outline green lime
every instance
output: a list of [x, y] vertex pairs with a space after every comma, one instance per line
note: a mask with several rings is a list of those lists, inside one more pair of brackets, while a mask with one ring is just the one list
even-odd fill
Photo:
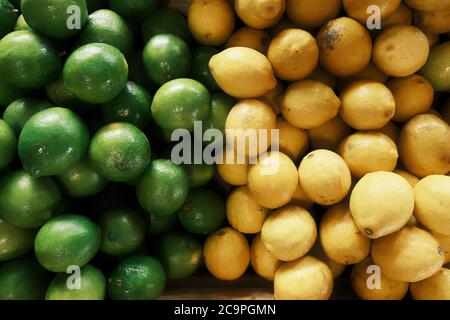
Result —
[[77, 45], [80, 46], [93, 43], [104, 43], [115, 47], [121, 51], [125, 56], [129, 56], [132, 52], [133, 48], [133, 35], [127, 22], [119, 15], [115, 12], [107, 9], [101, 9], [89, 15], [89, 19], [88, 22], [79, 35]]
[[14, 31], [29, 30], [31, 31], [32, 30], [26, 22], [23, 16], [24, 15], [20, 15], [16, 21], [14, 29]]
[[209, 116], [203, 123], [203, 130], [212, 129], [217, 129], [221, 131], [224, 136], [225, 132], [225, 124], [228, 114], [231, 109], [237, 102], [234, 98], [222, 92], [212, 94], [211, 99], [212, 100], [211, 107], [211, 111]]
[[21, 170], [10, 173], [4, 178], [0, 187], [0, 215], [9, 223], [15, 226], [23, 228], [35, 228], [40, 226], [54, 216], [61, 201], [61, 194], [54, 181], [48, 177], [39, 178], [33, 177]]
[[187, 43], [191, 42], [192, 38], [187, 21], [187, 20], [183, 15], [176, 11], [168, 8], [161, 8], [155, 12], [148, 18], [142, 22], [141, 29], [142, 36], [145, 44], [154, 36], [160, 34], [166, 33], [170, 33], [180, 37]]
[[202, 235], [210, 234], [219, 228], [222, 224], [226, 215], [226, 211], [224, 202], [216, 192], [206, 189], [196, 189], [190, 191], [188, 198], [178, 213], [178, 216], [181, 223], [186, 230], [192, 233]]
[[155, 95], [151, 106], [153, 118], [158, 125], [163, 129], [171, 131], [182, 128], [193, 131], [195, 121], [201, 121], [206, 119], [210, 112], [211, 98], [209, 92], [200, 82], [190, 79], [181, 78], [170, 81], [161, 86]]
[[184, 166], [188, 173], [190, 184], [190, 188], [192, 189], [204, 186], [212, 179], [215, 173], [215, 164], [208, 164], [202, 163], [200, 164], [185, 164]]
[[115, 209], [111, 209], [101, 214], [98, 221], [98, 224], [101, 230], [102, 236], [102, 242], [100, 250], [110, 255], [119, 256], [125, 255], [131, 253], [139, 247], [143, 241], [145, 236], [145, 221], [136, 211], [126, 208], [117, 208]]
[[105, 0], [86, 0], [88, 9], [88, 12], [91, 13], [104, 8], [107, 8], [107, 1]]
[[428, 81], [430, 81], [435, 91], [439, 91], [450, 92], [450, 40], [440, 45], [435, 46], [431, 49], [429, 57], [427, 62], [420, 72]]
[[17, 143], [17, 139], [15, 134], [13, 130], [8, 123], [0, 119], [0, 148], [1, 152], [0, 155], [0, 170], [4, 169], [7, 166], [14, 160], [16, 153]]
[[128, 19], [135, 20], [142, 20], [147, 18], [157, 9], [159, 0], [109, 0], [109, 4], [110, 8], [124, 17]]
[[18, 10], [7, 0], [0, 0], [0, 39], [13, 30], [16, 20], [18, 16]]
[[85, 102], [95, 104], [100, 104], [105, 103], [117, 96], [125, 86], [128, 75], [128, 66], [124, 56], [120, 51], [111, 45], [98, 43], [83, 46], [74, 51], [69, 57], [65, 63], [63, 73], [64, 83], [67, 89], [74, 94], [79, 99]]
[[89, 143], [89, 133], [87, 128], [81, 118], [69, 109], [54, 107], [39, 112], [32, 116], [25, 124], [19, 138], [18, 149], [19, 155], [25, 170], [34, 176], [46, 176], [57, 175], [63, 172], [81, 160], [85, 154]]
[[89, 264], [79, 269], [79, 279], [76, 279], [77, 274], [77, 270], [70, 273], [58, 273], [49, 285], [45, 298], [47, 300], [104, 300], [106, 295], [106, 279], [101, 270]]
[[50, 84], [46, 88], [46, 92], [48, 97], [56, 106], [65, 107], [70, 109], [79, 110], [83, 110], [87, 109], [89, 105], [84, 102], [80, 100], [72, 93], [68, 90], [64, 84], [64, 81], [62, 75], [56, 81]]
[[30, 31], [24, 30], [22, 31], [14, 31], [5, 36], [0, 42], [0, 74], [5, 77], [6, 81], [10, 84], [17, 87], [27, 89], [37, 89], [45, 86], [56, 79], [61, 70], [61, 59], [57, 51], [51, 45], [49, 41]]
[[35, 114], [46, 109], [53, 107], [49, 102], [41, 99], [29, 98], [21, 98], [11, 103], [5, 110], [3, 116], [4, 121], [8, 123], [11, 128], [15, 131], [16, 135], [19, 135], [23, 128], [26, 122]]
[[192, 67], [190, 73], [191, 77], [196, 80], [200, 82], [210, 91], [216, 91], [221, 90], [212, 75], [208, 65], [210, 60], [212, 56], [221, 52], [217, 49], [212, 47], [201, 46], [193, 50], [192, 55]]
[[183, 204], [188, 194], [189, 186], [189, 180], [186, 172], [181, 166], [174, 164], [170, 161], [161, 159], [152, 161], [139, 180], [136, 187], [137, 196], [141, 205], [147, 212], [158, 215], [170, 215], [177, 211]]
[[101, 176], [93, 167], [88, 159], [83, 159], [83, 160], [70, 167], [58, 175], [59, 180], [62, 184], [69, 195], [73, 198], [79, 198], [88, 197], [97, 194], [103, 190], [104, 190], [108, 183], [106, 179]]
[[30, 229], [25, 229], [16, 227], [10, 224], [4, 220], [0, 218], [0, 261], [5, 261], [15, 259], [23, 255], [28, 252], [32, 249], [34, 245], [34, 241], [35, 231]]
[[101, 236], [99, 227], [85, 216], [72, 214], [64, 214], [56, 217], [47, 222], [38, 232], [35, 241], [35, 253], [38, 260], [44, 268], [53, 272], [66, 272], [69, 266], [76, 266], [81, 267], [88, 263], [96, 254], [100, 247], [101, 241]]
[[160, 260], [164, 267], [168, 279], [179, 279], [188, 277], [194, 273], [197, 270], [201, 263], [202, 257], [202, 247], [200, 242], [192, 235], [185, 232], [171, 231], [158, 238], [155, 244], [155, 256]]
[[28, 90], [20, 88], [13, 86], [0, 77], [0, 105], [1, 107], [5, 107], [7, 106], [14, 101], [20, 98], [27, 96], [29, 92]]
[[160, 34], [151, 38], [146, 45], [143, 52], [143, 63], [148, 76], [155, 82], [161, 85], [171, 80], [178, 78], [186, 77], [189, 73], [191, 62], [191, 55], [188, 45], [178, 36], [171, 34]]
[[129, 182], [139, 177], [144, 171], [150, 162], [151, 156], [151, 150], [149, 142], [145, 134], [137, 127], [131, 124], [123, 122], [117, 122], [105, 126], [98, 131], [92, 139], [89, 149], [89, 154], [93, 167], [102, 175], [109, 180], [115, 182]]
[[151, 107], [152, 99], [148, 91], [141, 86], [133, 82], [127, 82], [125, 87], [117, 97], [103, 105], [102, 106], [103, 119], [108, 123], [115, 122], [125, 122], [130, 123], [140, 128], [146, 127], [151, 121]]
[[0, 300], [43, 300], [50, 280], [50, 274], [40, 266], [36, 261], [29, 259], [20, 259], [8, 262], [0, 266]]
[[33, 0], [21, 0], [21, 11], [26, 21], [31, 28], [41, 34], [50, 38], [57, 39], [66, 39], [76, 35], [87, 22], [88, 14], [86, 0], [41, 0], [37, 1]]
[[143, 255], [134, 255], [123, 260], [114, 268], [108, 280], [108, 296], [114, 300], [157, 300], [162, 294], [165, 286], [166, 280], [164, 269], [160, 262], [156, 259], [152, 257]]
[[168, 231], [173, 227], [175, 223], [177, 218], [177, 214], [175, 213], [168, 215], [165, 216], [157, 215], [150, 213], [146, 216], [148, 217], [147, 222], [147, 230], [150, 235], [159, 235], [164, 233]]

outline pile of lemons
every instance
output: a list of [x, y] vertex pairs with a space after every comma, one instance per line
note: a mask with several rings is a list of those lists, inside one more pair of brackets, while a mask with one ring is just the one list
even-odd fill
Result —
[[[205, 262], [209, 271], [220, 280], [238, 279], [250, 265], [260, 276], [274, 282], [275, 299], [328, 299], [332, 295], [335, 279], [343, 273], [347, 265], [351, 265], [351, 284], [356, 294], [363, 299], [403, 299], [409, 290], [413, 299], [450, 299], [450, 270], [444, 266], [450, 259], [450, 121], [450, 41], [450, 0], [235, 0], [234, 4], [224, 0], [194, 0], [187, 13], [190, 30], [199, 43], [210, 46], [224, 46], [224, 50], [213, 56], [209, 62], [210, 70], [221, 90], [240, 100], [231, 110], [226, 121], [226, 129], [279, 130], [279, 142], [272, 141], [272, 147], [261, 144], [255, 149], [244, 148], [247, 163], [218, 164], [218, 173], [223, 180], [236, 187], [227, 199], [227, 216], [230, 227], [222, 228], [209, 236], [204, 247]], [[250, 246], [245, 234], [255, 235]], [[266, 170], [275, 168], [273, 174], [265, 174]], [[240, 152], [229, 148], [223, 153]]]

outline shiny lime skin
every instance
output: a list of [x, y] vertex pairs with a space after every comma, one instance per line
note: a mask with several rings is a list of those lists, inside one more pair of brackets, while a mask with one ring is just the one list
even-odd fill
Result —
[[13, 30], [17, 16], [18, 16], [16, 8], [7, 0], [0, 0], [0, 39], [7, 34]]
[[139, 180], [136, 187], [137, 197], [142, 207], [148, 212], [157, 215], [170, 215], [177, 211], [183, 204], [188, 194], [189, 186], [189, 182], [187, 173], [181, 166], [174, 164], [168, 160], [159, 160], [152, 161]]
[[57, 107], [53, 107], [35, 114], [26, 122], [21, 132], [19, 139], [18, 148], [19, 156], [26, 171], [36, 177], [58, 175], [80, 161], [86, 153], [89, 142], [89, 133], [87, 128], [82, 119], [76, 114], [68, 109]]
[[[69, 38], [77, 34], [86, 23], [88, 14], [86, 0], [41, 0], [37, 1], [33, 0], [21, 0], [21, 11], [28, 25], [34, 30], [47, 37], [60, 40]], [[80, 25], [78, 26], [74, 24], [75, 17], [79, 18]], [[48, 9], [52, 7], [52, 11]], [[78, 8], [74, 10], [70, 9]]]
[[26, 89], [37, 89], [45, 86], [56, 79], [61, 70], [61, 59], [57, 52], [52, 46], [49, 41], [38, 35], [27, 30], [11, 32], [0, 41], [0, 72], [7, 82], [13, 86]]
[[128, 19], [135, 20], [142, 20], [147, 18], [157, 9], [159, 0], [108, 0], [110, 8], [124, 17]]
[[64, 82], [62, 74], [56, 81], [50, 84], [46, 88], [46, 92], [49, 99], [57, 106], [68, 108], [74, 110], [84, 110], [88, 108], [88, 104], [80, 100], [72, 93], [65, 87]]
[[230, 96], [222, 92], [218, 92], [211, 95], [212, 102], [211, 106], [211, 110], [210, 114], [203, 124], [203, 130], [212, 129], [216, 129], [220, 130], [225, 135], [225, 123], [228, 116], [229, 112], [233, 106], [237, 103], [237, 100]]
[[129, 182], [139, 177], [144, 171], [150, 162], [151, 156], [151, 150], [149, 142], [144, 133], [138, 128], [131, 124], [123, 122], [117, 122], [105, 126], [98, 131], [92, 139], [89, 149], [89, 157], [94, 168], [103, 176], [107, 179], [114, 182]]
[[427, 62], [424, 66], [420, 71], [420, 72], [432, 85], [435, 91], [450, 92], [450, 41], [446, 42], [436, 46], [431, 49], [429, 57]]
[[212, 56], [220, 52], [217, 48], [203, 46], [197, 48], [192, 51], [192, 67], [190, 73], [191, 77], [196, 80], [202, 83], [208, 90], [212, 92], [220, 90], [218, 85], [210, 72], [208, 64]]
[[168, 8], [161, 8], [154, 13], [148, 18], [142, 22], [141, 31], [143, 38], [145, 44], [154, 36], [160, 34], [166, 33], [170, 33], [178, 36], [188, 43], [192, 40], [192, 36], [190, 32], [187, 20], [183, 15], [176, 11]]
[[84, 159], [78, 163], [77, 163], [58, 175], [59, 180], [69, 195], [73, 198], [80, 198], [92, 196], [104, 190], [108, 183], [108, 181], [99, 174], [92, 166], [89, 159]]
[[188, 164], [184, 166], [188, 173], [190, 184], [190, 188], [192, 189], [204, 186], [213, 178], [215, 171], [215, 164], [208, 165], [210, 164], [200, 163], [202, 164]]
[[54, 272], [66, 272], [67, 268], [73, 265], [81, 267], [88, 263], [96, 254], [100, 248], [101, 240], [100, 230], [97, 225], [85, 216], [72, 214], [65, 214], [56, 217], [47, 222], [38, 232], [35, 241], [35, 253], [38, 260], [43, 267], [48, 270]]
[[102, 235], [102, 242], [100, 250], [107, 254], [115, 256], [121, 256], [131, 253], [139, 247], [143, 241], [145, 236], [145, 220], [134, 210], [127, 208], [115, 208], [102, 213], [99, 218], [98, 222]]
[[121, 93], [112, 100], [102, 105], [103, 118], [107, 123], [116, 122], [125, 122], [130, 123], [140, 128], [143, 128], [150, 124], [152, 118], [151, 111], [151, 107], [152, 99], [148, 91], [140, 85], [133, 82], [128, 82]]
[[17, 135], [19, 135], [26, 122], [35, 114], [46, 109], [53, 107], [53, 105], [47, 101], [41, 99], [29, 98], [21, 98], [11, 103], [5, 110], [3, 114], [3, 118], [5, 122], [7, 122]]
[[28, 24], [26, 22], [23, 16], [24, 15], [20, 15], [17, 20], [15, 24], [14, 31], [27, 30], [32, 30]]
[[35, 228], [40, 226], [54, 216], [61, 201], [61, 195], [59, 190], [54, 181], [48, 177], [38, 178], [31, 176], [24, 171], [20, 170], [11, 173], [4, 177], [0, 186], [0, 214], [8, 223], [21, 228]]
[[191, 62], [191, 55], [188, 45], [178, 36], [171, 34], [160, 34], [151, 38], [146, 45], [143, 52], [143, 63], [147, 74], [156, 83], [161, 85], [173, 79], [186, 77], [189, 73]]
[[178, 216], [181, 223], [186, 230], [192, 233], [202, 235], [210, 234], [219, 228], [222, 224], [226, 215], [225, 204], [218, 194], [213, 191], [206, 189], [195, 189], [190, 192], [186, 201], [178, 213]]
[[111, 10], [105, 9], [101, 9], [90, 14], [88, 22], [79, 35], [77, 44], [80, 46], [92, 43], [103, 43], [111, 45], [120, 50], [125, 56], [129, 56], [133, 49], [133, 35], [127, 22], [117, 13]]
[[0, 266], [0, 300], [40, 300], [44, 299], [47, 288], [51, 278], [49, 273], [45, 270], [35, 261], [27, 258], [10, 261]]
[[29, 90], [16, 87], [6, 82], [6, 80], [1, 77], [0, 78], [0, 106], [3, 107], [7, 107], [9, 104], [18, 99], [26, 96], [29, 92]]
[[30, 251], [34, 245], [34, 241], [35, 231], [30, 229], [25, 229], [16, 227], [10, 224], [1, 218], [0, 219], [0, 261], [6, 261], [14, 259], [19, 257]]
[[165, 286], [166, 280], [164, 269], [160, 262], [156, 259], [152, 257], [143, 255], [134, 255], [123, 260], [114, 268], [108, 280], [108, 296], [114, 300], [157, 300], [162, 294]]
[[8, 123], [0, 119], [0, 151], [1, 149], [0, 158], [0, 170], [3, 169], [11, 163], [14, 159], [16, 154], [17, 140], [16, 136], [13, 130]]
[[207, 118], [210, 112], [211, 98], [209, 92], [200, 82], [190, 79], [181, 78], [170, 81], [159, 88], [154, 97], [151, 108], [154, 121], [163, 129], [171, 131], [182, 128], [193, 132], [195, 121], [201, 121]]
[[87, 263], [84, 267], [80, 268], [80, 289], [69, 289], [66, 282], [76, 285], [75, 281], [71, 281], [70, 277], [75, 275], [75, 272], [67, 273], [60, 273], [55, 276], [48, 287], [45, 298], [47, 300], [104, 300], [106, 295], [106, 279], [101, 270]]
[[170, 230], [174, 225], [177, 219], [177, 215], [176, 213], [169, 215], [165, 216], [157, 215], [150, 213], [147, 216], [147, 230], [150, 235], [159, 235], [164, 233]]
[[79, 99], [85, 102], [95, 104], [100, 104], [105, 103], [117, 96], [125, 86], [128, 75], [128, 66], [124, 56], [120, 51], [111, 45], [99, 43], [88, 44], [77, 49], [71, 54], [65, 63], [63, 73], [64, 83], [67, 89], [75, 95]]
[[171, 231], [158, 238], [155, 244], [155, 255], [160, 260], [164, 267], [168, 279], [180, 279], [188, 277], [194, 273], [197, 270], [201, 263], [202, 257], [202, 246], [198, 239], [194, 236], [186, 232]]

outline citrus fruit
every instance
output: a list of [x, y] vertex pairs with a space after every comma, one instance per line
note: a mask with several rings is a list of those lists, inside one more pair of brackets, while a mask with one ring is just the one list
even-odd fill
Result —
[[193, 274], [200, 266], [202, 259], [202, 247], [200, 242], [192, 235], [185, 232], [171, 231], [159, 237], [156, 241], [154, 247], [155, 255], [161, 262], [165, 270], [168, 279], [178, 279], [185, 278]]
[[19, 135], [26, 122], [35, 114], [46, 109], [53, 107], [53, 105], [47, 101], [41, 99], [29, 98], [23, 98], [16, 100], [9, 105], [4, 111], [3, 116], [3, 120], [15, 131], [16, 135]]
[[0, 300], [40, 300], [44, 299], [50, 278], [49, 273], [40, 266], [36, 261], [29, 259], [19, 259], [5, 263], [0, 266], [0, 282], [3, 284], [0, 287]]
[[19, 156], [26, 171], [36, 177], [45, 176], [57, 175], [66, 170], [71, 166], [80, 161], [86, 153], [89, 141], [89, 134], [86, 126], [80, 117], [68, 109], [57, 107], [47, 109], [37, 113], [28, 120], [22, 130], [19, 138], [18, 147]]
[[270, 35], [265, 30], [255, 29], [247, 26], [239, 29], [234, 32], [228, 40], [226, 44], [226, 48], [235, 47], [248, 47], [256, 50], [262, 53], [262, 54], [266, 54], [271, 40]]
[[157, 9], [159, 2], [158, 0], [108, 0], [109, 6], [110, 8], [122, 16], [128, 19], [135, 20], [142, 20], [147, 18]]
[[276, 24], [280, 20], [284, 13], [286, 8], [286, 0], [236, 0], [234, 4], [235, 10], [237, 14], [242, 20], [245, 24], [251, 27], [258, 29], [266, 29]]
[[188, 75], [191, 64], [191, 55], [188, 45], [178, 36], [171, 34], [159, 34], [151, 38], [146, 45], [143, 52], [143, 62], [145, 70], [150, 78], [155, 82], [161, 85], [171, 80], [178, 78], [182, 78]]
[[110, 298], [114, 300], [153, 300], [157, 299], [161, 296], [165, 286], [166, 281], [166, 277], [163, 266], [161, 264], [158, 260], [152, 257], [143, 255], [134, 255], [123, 260], [114, 268], [108, 280], [108, 287], [107, 291]]
[[8, 0], [0, 0], [0, 39], [13, 30], [16, 20], [18, 15], [17, 10]]
[[151, 235], [160, 235], [165, 233], [169, 231], [174, 225], [177, 220], [177, 215], [176, 213], [169, 215], [165, 216], [149, 213], [147, 216], [147, 232]]
[[262, 240], [260, 233], [253, 238], [251, 245], [251, 264], [254, 271], [259, 275], [269, 281], [273, 281], [276, 272], [279, 267], [283, 262], [279, 260], [272, 254], [267, 250]]
[[88, 264], [81, 268], [80, 269], [80, 278], [79, 280], [80, 288], [68, 288], [68, 284], [70, 283], [70, 278], [71, 274], [64, 273], [60, 273], [53, 278], [47, 290], [45, 298], [47, 300], [104, 300], [106, 293], [106, 278], [100, 270], [93, 266]]
[[100, 250], [110, 255], [117, 256], [125, 255], [131, 253], [139, 247], [143, 241], [145, 236], [145, 221], [136, 211], [126, 208], [116, 208], [103, 212], [98, 219], [98, 224], [101, 231], [102, 241]]
[[8, 223], [4, 219], [0, 218], [0, 261], [6, 261], [14, 259], [19, 257], [25, 254], [33, 248], [34, 244], [34, 240], [35, 232], [34, 230], [18, 228]]
[[106, 179], [97, 172], [93, 167], [89, 159], [83, 159], [83, 160], [75, 164], [59, 174], [58, 178], [61, 183], [69, 195], [73, 198], [79, 198], [88, 197], [97, 194], [103, 190], [107, 185]]
[[61, 69], [61, 59], [57, 52], [52, 46], [49, 41], [38, 35], [30, 31], [25, 30], [12, 32], [5, 36], [0, 42], [0, 71], [4, 77], [6, 82], [15, 87], [27, 89], [37, 89], [43, 87], [56, 79]]
[[53, 216], [54, 216], [61, 200], [60, 192], [52, 179], [48, 177], [38, 178], [31, 176], [25, 172], [20, 170], [11, 173], [5, 176], [0, 187], [0, 210], [2, 218], [12, 225], [23, 228], [35, 228], [41, 226]]
[[294, 0], [286, 0], [286, 11], [287, 15], [292, 22], [303, 29], [315, 29], [320, 27], [327, 22], [335, 18], [339, 13], [341, 8], [342, 2], [341, 0], [304, 0], [300, 1]]
[[81, 46], [93, 43], [103, 43], [108, 44], [117, 48], [127, 57], [132, 53], [133, 47], [133, 34], [128, 24], [120, 15], [113, 11], [106, 9], [101, 9], [90, 14], [87, 23], [78, 36], [77, 46]]
[[210, 112], [211, 98], [209, 92], [201, 83], [194, 80], [182, 78], [169, 81], [159, 88], [154, 97], [151, 108], [154, 121], [163, 129], [171, 131], [183, 128], [192, 131], [194, 127], [194, 122], [206, 119]]
[[117, 122], [102, 127], [94, 136], [89, 147], [89, 157], [93, 166], [97, 172], [109, 180], [116, 182], [132, 181], [140, 176], [144, 171], [150, 162], [151, 156], [151, 150], [149, 142], [145, 134], [138, 128], [132, 124], [121, 122]]
[[178, 212], [178, 218], [184, 228], [188, 231], [195, 234], [204, 235], [208, 234], [218, 229], [222, 224], [225, 218], [226, 214], [225, 204], [218, 194], [211, 190], [199, 188], [201, 189], [197, 189], [191, 190], [186, 200]]
[[66, 272], [68, 267], [73, 265], [81, 267], [88, 263], [96, 254], [100, 247], [101, 239], [100, 229], [88, 218], [84, 216], [72, 214], [64, 214], [56, 217], [47, 222], [39, 231], [36, 236], [35, 243], [35, 253], [38, 260], [43, 267], [53, 272]]
[[124, 56], [120, 51], [111, 45], [100, 43], [88, 44], [77, 49], [69, 56], [65, 63], [63, 72], [64, 84], [68, 90], [74, 94], [79, 99], [88, 103], [98, 104], [105, 103], [112, 99], [119, 94], [126, 84], [128, 73], [128, 66]]
[[67, 39], [77, 34], [86, 23], [88, 14], [87, 5], [85, 0], [42, 0], [38, 1], [30, 0], [21, 0], [21, 11], [27, 23], [32, 29], [45, 36], [56, 39]]
[[144, 43], [147, 43], [153, 36], [164, 33], [170, 33], [178, 36], [186, 42], [188, 43], [192, 40], [192, 36], [190, 32], [186, 18], [178, 12], [169, 8], [160, 8], [155, 12], [148, 18], [142, 22], [141, 27], [141, 32], [143, 37]]
[[11, 103], [18, 99], [26, 96], [29, 92], [29, 90], [24, 89], [16, 87], [6, 82], [6, 79], [4, 79], [0, 78], [0, 106], [6, 107]]
[[146, 127], [151, 121], [151, 107], [152, 99], [148, 91], [140, 85], [133, 82], [128, 82], [118, 96], [106, 103], [102, 105], [103, 118], [107, 123], [116, 122], [128, 122], [140, 128]]
[[148, 212], [157, 215], [165, 216], [170, 215], [177, 211], [183, 204], [188, 194], [189, 186], [188, 176], [185, 170], [180, 166], [172, 163], [171, 161], [159, 159], [152, 161], [140, 178], [136, 187], [136, 191], [138, 199], [142, 207]]
[[420, 72], [432, 85], [435, 91], [441, 91], [450, 92], [450, 70], [449, 64], [450, 48], [450, 41], [446, 42], [433, 48], [432, 47], [427, 63], [423, 67]]
[[[204, 244], [203, 253], [205, 265], [210, 273], [215, 277], [221, 280], [227, 280], [225, 281], [235, 280], [241, 277], [249, 266], [250, 260], [250, 249], [247, 239], [239, 232], [229, 227], [225, 227], [214, 232], [209, 235]], [[229, 262], [233, 260], [233, 264]]]

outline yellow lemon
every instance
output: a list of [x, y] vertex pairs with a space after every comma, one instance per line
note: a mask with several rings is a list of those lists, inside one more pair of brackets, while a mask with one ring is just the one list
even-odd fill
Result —
[[450, 269], [446, 268], [442, 268], [432, 276], [424, 280], [418, 282], [412, 283], [410, 289], [412, 298], [415, 300], [450, 300]]
[[231, 47], [213, 56], [209, 62], [209, 67], [212, 74], [221, 89], [228, 94], [237, 98], [254, 98], [264, 95], [268, 90], [272, 89], [277, 85], [277, 81], [275, 77], [269, 60], [262, 54], [254, 49], [243, 47]]
[[287, 0], [286, 9], [287, 15], [291, 21], [302, 28], [311, 29], [315, 29], [319, 28], [328, 21], [338, 16], [341, 8], [341, 0]]
[[242, 27], [233, 33], [233, 34], [228, 40], [226, 44], [226, 48], [235, 47], [246, 47], [254, 49], [262, 53], [262, 54], [266, 54], [271, 40], [270, 35], [266, 31], [252, 28], [250, 27]]
[[301, 207], [293, 205], [288, 205], [273, 212], [266, 220], [263, 225], [261, 232], [262, 241], [269, 252], [273, 254], [278, 259], [284, 261], [290, 261], [295, 260], [303, 256], [311, 249], [315, 242], [317, 237], [317, 230], [315, 221], [309, 212], [305, 209]]
[[308, 255], [312, 256], [325, 263], [330, 269], [333, 275], [334, 279], [338, 278], [344, 271], [346, 267], [346, 265], [337, 262], [331, 259], [325, 254], [323, 250], [319, 239], [318, 239], [308, 254]]
[[351, 194], [350, 201], [350, 210], [353, 218], [360, 231], [368, 237], [375, 239], [382, 237], [397, 231], [401, 228], [406, 225], [413, 212], [414, 206], [414, 193], [408, 182], [400, 176], [391, 172], [379, 171], [367, 174], [357, 182]]
[[338, 114], [337, 116], [322, 125], [308, 130], [308, 135], [311, 146], [315, 149], [325, 149], [334, 150], [342, 140], [346, 137], [351, 134], [352, 130], [342, 119]]
[[254, 237], [251, 246], [251, 263], [252, 267], [257, 274], [267, 280], [272, 281], [277, 270], [282, 263], [282, 261], [277, 259], [274, 255], [269, 252], [262, 241], [260, 233]]
[[239, 186], [247, 184], [247, 176], [248, 162], [247, 158], [243, 156], [241, 157], [238, 156], [236, 150], [232, 150], [229, 148], [224, 147], [221, 152], [218, 156], [219, 162], [216, 166], [217, 168], [218, 175], [227, 183], [234, 186]]
[[219, 46], [225, 43], [233, 32], [235, 24], [235, 18], [231, 5], [225, 0], [193, 0], [188, 11], [188, 22], [191, 33], [198, 42], [204, 45], [213, 46]]
[[308, 137], [306, 130], [300, 129], [296, 127], [285, 121], [282, 117], [278, 117], [276, 126], [279, 131], [279, 150], [290, 157], [294, 161], [295, 161], [304, 155], [309, 146]]
[[313, 205], [314, 204], [304, 193], [302, 189], [300, 184], [299, 183], [290, 202], [290, 204], [300, 206], [306, 209], [310, 209]]
[[235, 10], [237, 14], [245, 24], [251, 27], [259, 29], [265, 29], [270, 27], [276, 24], [280, 20], [284, 13], [286, 8], [286, 4], [285, 0], [235, 0], [234, 3]]
[[400, 4], [402, 0], [343, 0], [343, 5], [346, 12], [348, 16], [355, 19], [364, 24], [366, 23], [368, 19], [374, 12], [370, 10], [371, 6], [376, 6], [377, 10], [377, 14], [379, 14], [381, 19], [389, 16], [394, 13], [394, 12]]

